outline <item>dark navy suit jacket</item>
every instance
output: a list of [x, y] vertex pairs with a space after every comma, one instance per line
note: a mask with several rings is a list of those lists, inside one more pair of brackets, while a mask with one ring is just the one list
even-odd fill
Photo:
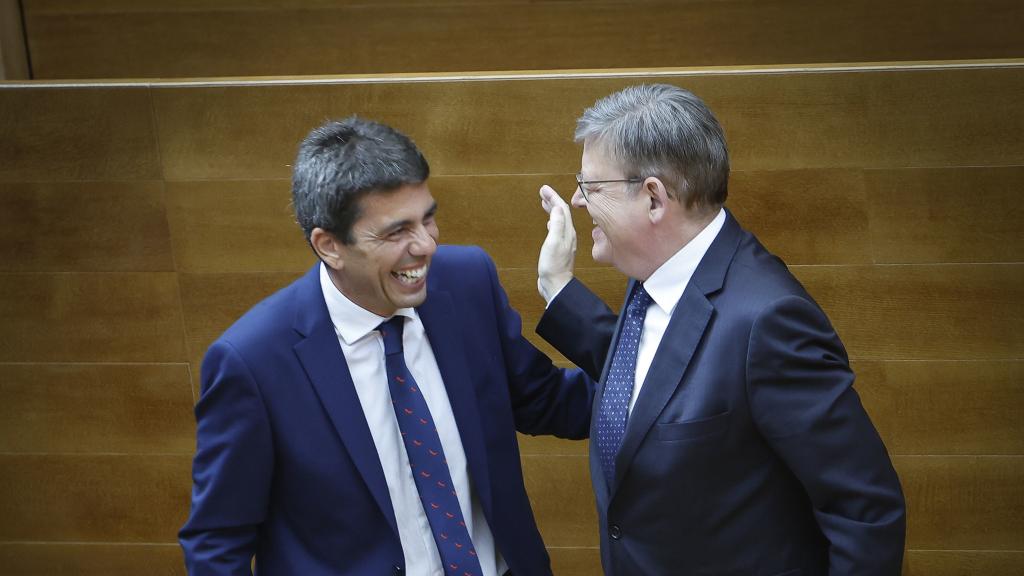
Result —
[[[252, 308], [211, 346], [202, 365], [202, 394], [195, 410], [198, 433], [191, 515], [179, 535], [192, 576], [248, 574], [253, 555], [259, 575], [343, 575], [364, 576], [401, 574], [405, 565], [383, 471], [322, 294], [317, 265], [302, 278]], [[430, 268], [426, 301], [417, 309], [442, 374], [465, 451], [472, 483], [500, 551], [514, 574], [534, 575], [550, 574], [550, 562], [535, 523], [523, 482], [516, 431], [583, 439], [588, 433], [594, 382], [579, 370], [561, 371], [522, 337], [520, 316], [510, 308], [491, 260], [478, 248], [441, 246]]]
[[[606, 484], [594, 442], [591, 446], [591, 474], [600, 518], [602, 564], [608, 576], [659, 575], [899, 575], [905, 539], [905, 507], [900, 485], [884, 446], [857, 397], [844, 347], [823, 312], [782, 263], [728, 214], [726, 223], [697, 268], [678, 303], [631, 414], [616, 464], [616, 477], [611, 487]], [[618, 333], [617, 316], [599, 299], [574, 279], [552, 302], [538, 326], [538, 333], [599, 381], [597, 395], [602, 394], [608, 357]]]

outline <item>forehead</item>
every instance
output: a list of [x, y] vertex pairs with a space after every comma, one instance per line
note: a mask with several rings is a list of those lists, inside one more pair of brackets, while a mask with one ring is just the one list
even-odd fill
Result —
[[608, 146], [597, 140], [586, 140], [584, 146], [581, 163], [581, 171], [583, 175], [589, 179], [601, 179], [606, 177], [610, 174], [619, 171], [620, 166], [611, 153]]
[[395, 190], [389, 191], [376, 191], [366, 194], [359, 202], [360, 211], [356, 224], [383, 225], [404, 220], [417, 221], [433, 208], [435, 201], [426, 183], [405, 185]]

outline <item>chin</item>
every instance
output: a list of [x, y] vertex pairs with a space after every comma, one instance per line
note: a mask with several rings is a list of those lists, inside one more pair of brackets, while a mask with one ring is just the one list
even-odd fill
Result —
[[425, 288], [418, 293], [405, 295], [401, 298], [396, 299], [394, 305], [398, 308], [414, 308], [421, 305], [426, 299], [427, 294]]

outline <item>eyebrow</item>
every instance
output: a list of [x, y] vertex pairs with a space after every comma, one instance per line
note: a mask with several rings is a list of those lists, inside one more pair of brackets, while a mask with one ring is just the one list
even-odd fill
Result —
[[[405, 220], [395, 221], [381, 229], [378, 234], [382, 236], [389, 234], [394, 231], [401, 229], [413, 223], [412, 220]], [[436, 200], [424, 214], [423, 219], [435, 215], [438, 209], [438, 205]]]

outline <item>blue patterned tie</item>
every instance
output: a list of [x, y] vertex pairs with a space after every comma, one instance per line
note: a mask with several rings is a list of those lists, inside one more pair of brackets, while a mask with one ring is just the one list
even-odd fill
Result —
[[607, 377], [597, 416], [597, 444], [604, 473], [610, 490], [615, 476], [615, 460], [625, 432], [628, 415], [628, 408], [634, 385], [637, 357], [640, 338], [647, 310], [652, 300], [640, 282], [636, 282], [628, 305]]
[[482, 570], [465, 523], [443, 449], [432, 417], [427, 404], [405, 363], [402, 340], [404, 316], [395, 316], [378, 326], [384, 342], [386, 369], [392, 401], [415, 482], [441, 558], [446, 576], [482, 576]]

